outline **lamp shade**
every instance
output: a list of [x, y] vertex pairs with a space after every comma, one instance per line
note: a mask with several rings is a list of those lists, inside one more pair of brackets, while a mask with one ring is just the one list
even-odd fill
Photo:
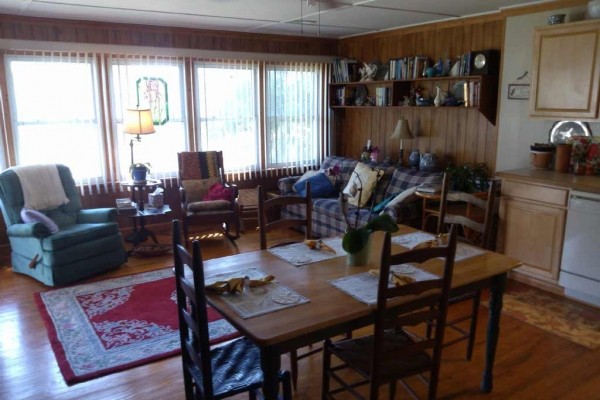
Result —
[[391, 139], [412, 139], [412, 134], [409, 127], [408, 122], [406, 119], [402, 118], [398, 120], [398, 121], [392, 136], [391, 135]]
[[124, 127], [123, 132], [129, 134], [142, 135], [156, 133], [153, 123], [152, 113], [150, 109], [127, 109], [124, 120]]

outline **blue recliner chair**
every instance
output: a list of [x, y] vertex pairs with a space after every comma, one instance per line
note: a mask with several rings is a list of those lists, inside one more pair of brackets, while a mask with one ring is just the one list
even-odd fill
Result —
[[0, 200], [11, 248], [11, 258], [13, 271], [31, 276], [49, 286], [65, 285], [122, 265], [128, 260], [116, 219], [118, 211], [114, 208], [82, 209], [80, 195], [69, 168], [63, 165], [57, 165], [58, 173], [66, 195], [70, 201], [53, 209], [39, 211], [50, 218], [59, 228], [56, 233], [52, 233], [45, 223], [37, 222], [24, 223], [21, 214], [24, 204], [24, 196], [19, 177], [12, 169], [6, 170], [0, 174]]

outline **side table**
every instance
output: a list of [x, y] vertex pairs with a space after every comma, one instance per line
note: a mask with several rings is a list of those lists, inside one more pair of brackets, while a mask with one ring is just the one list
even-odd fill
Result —
[[122, 214], [130, 218], [133, 223], [133, 233], [124, 239], [128, 242], [133, 243], [133, 247], [128, 252], [129, 256], [138, 244], [145, 241], [150, 237], [154, 243], [159, 243], [155, 233], [145, 227], [146, 217], [150, 217], [164, 215], [172, 211], [168, 205], [164, 205], [160, 208], [153, 208], [144, 206], [144, 199], [150, 191], [161, 184], [161, 180], [148, 180], [143, 182], [131, 181], [124, 181], [119, 184], [130, 189], [131, 193], [131, 200], [136, 203], [137, 209], [134, 214], [126, 213]]

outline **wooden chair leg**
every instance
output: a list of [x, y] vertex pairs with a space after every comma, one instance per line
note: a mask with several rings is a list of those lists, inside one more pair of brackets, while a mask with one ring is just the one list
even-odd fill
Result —
[[396, 389], [397, 382], [395, 381], [389, 384], [389, 400], [393, 400], [395, 399]]
[[329, 347], [331, 343], [330, 339], [326, 339], [323, 345], [323, 353], [322, 358], [323, 362], [322, 369], [322, 387], [321, 396], [322, 400], [326, 400], [328, 398], [329, 388], [329, 371], [331, 367], [331, 354], [329, 350]]
[[290, 374], [288, 371], [284, 371], [282, 375], [282, 384], [283, 400], [292, 400], [292, 390]]
[[298, 368], [298, 359], [297, 350], [292, 350], [290, 353], [290, 365], [292, 384], [294, 390], [297, 390]]
[[481, 293], [479, 290], [473, 299], [472, 307], [471, 320], [469, 331], [469, 336], [468, 341], [466, 358], [469, 362], [471, 360], [473, 351], [476, 334], [477, 325], [478, 319], [479, 306], [480, 306]]

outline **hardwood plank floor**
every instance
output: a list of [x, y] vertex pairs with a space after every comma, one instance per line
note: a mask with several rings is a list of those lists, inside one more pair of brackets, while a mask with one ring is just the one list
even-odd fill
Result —
[[[33, 293], [50, 289], [30, 278], [14, 273], [9, 269], [9, 261], [2, 260], [0, 270], [0, 399], [127, 399], [184, 399], [180, 357], [174, 357], [71, 386], [65, 384], [50, 345], [43, 322], [34, 303]], [[484, 358], [484, 350], [487, 315], [487, 308], [481, 306], [477, 341], [472, 362], [464, 360], [465, 342], [448, 347], [444, 351], [439, 392], [439, 398], [448, 399], [600, 399], [600, 350], [593, 351], [505, 315], [501, 319], [501, 333], [495, 367], [495, 387], [491, 394], [483, 394], [478, 390]], [[204, 259], [259, 249], [259, 238], [255, 231], [247, 229], [235, 246], [221, 238], [203, 239], [201, 243]], [[317, 355], [300, 361], [299, 389], [294, 393], [294, 399], [305, 400], [320, 398], [321, 370], [321, 357]], [[87, 282], [166, 267], [172, 265], [171, 255], [142, 258], [131, 257], [126, 265], [88, 280]], [[168, 228], [158, 235], [162, 243], [170, 243], [169, 233]], [[399, 388], [396, 398], [402, 399], [409, 397]], [[288, 359], [285, 355], [282, 360], [283, 368], [288, 368]], [[248, 398], [240, 395], [236, 399]]]

